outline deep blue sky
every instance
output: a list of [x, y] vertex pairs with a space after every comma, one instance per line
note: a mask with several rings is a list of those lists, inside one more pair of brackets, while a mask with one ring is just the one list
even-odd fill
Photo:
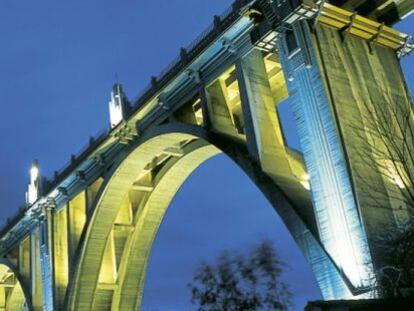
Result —
[[[231, 4], [229, 0], [187, 0], [117, 1], [113, 0], [29, 1], [1, 0], [0, 5], [0, 140], [0, 223], [4, 222], [23, 202], [30, 164], [33, 159], [39, 159], [43, 173], [50, 176], [54, 170], [60, 169], [87, 141], [88, 137], [109, 124], [107, 104], [116, 73], [128, 96], [132, 98], [149, 82], [150, 76], [158, 73], [178, 54], [179, 48], [193, 40], [212, 20], [214, 14], [219, 14]], [[190, 310], [189, 295], [186, 285], [191, 279], [192, 273], [201, 260], [212, 260], [220, 250], [228, 249], [240, 251], [265, 238], [272, 240], [290, 267], [285, 276], [295, 294], [297, 310], [304, 305], [306, 300], [319, 298], [319, 293], [309, 269], [277, 215], [252, 183], [223, 155], [209, 161], [193, 174], [176, 197], [162, 225], [151, 256], [144, 299], [144, 310]], [[411, 89], [414, 84], [413, 57], [403, 59], [403, 64]], [[407, 33], [414, 28], [414, 18], [397, 26]]]

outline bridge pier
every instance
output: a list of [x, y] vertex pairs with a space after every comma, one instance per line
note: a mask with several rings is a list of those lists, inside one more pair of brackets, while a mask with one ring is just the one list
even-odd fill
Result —
[[[314, 213], [317, 221], [320, 240], [330, 256], [343, 273], [342, 281], [333, 275], [326, 277], [324, 272], [315, 270], [315, 275], [322, 277], [320, 284], [325, 299], [344, 299], [356, 297], [377, 297], [377, 271], [386, 264], [383, 251], [377, 241], [384, 228], [395, 229], [410, 217], [406, 212], [401, 194], [391, 195], [400, 191], [389, 177], [390, 172], [382, 173], [380, 167], [384, 165], [373, 150], [366, 152], [367, 141], [374, 140], [374, 144], [379, 145], [374, 128], [369, 128], [370, 120], [380, 117], [377, 106], [396, 112], [395, 106], [409, 107], [400, 111], [411, 109], [409, 97], [395, 51], [340, 31], [324, 25], [315, 25], [302, 21], [292, 25], [292, 30], [283, 31], [278, 47], [290, 94], [289, 101], [293, 108], [304, 157], [310, 178]], [[397, 112], [395, 118], [400, 121], [404, 117]]]
[[43, 206], [44, 214], [40, 222], [40, 254], [41, 266], [42, 278], [43, 300], [43, 311], [50, 311], [55, 310], [56, 306], [55, 301], [55, 287], [54, 283], [53, 262], [53, 239], [54, 237], [53, 232], [54, 214], [55, 206], [54, 202], [48, 202]]
[[[296, 120], [296, 124], [311, 184], [313, 207], [321, 241], [329, 254], [355, 288], [371, 285], [372, 269], [369, 265], [370, 256], [364, 231], [358, 213], [358, 209], [352, 188], [340, 135], [337, 130], [335, 118], [314, 51], [314, 42], [309, 28], [306, 22], [299, 22], [293, 25], [293, 30], [287, 31], [279, 42], [279, 49], [284, 71], [288, 81], [288, 86], [290, 95], [289, 102], [292, 106]], [[338, 277], [338, 273], [333, 271], [324, 271], [326, 266], [315, 267], [315, 275], [319, 276], [320, 286], [325, 299], [345, 299], [353, 297], [343, 280]]]
[[42, 271], [40, 241], [40, 237], [42, 229], [41, 227], [37, 227], [30, 235], [30, 256], [31, 268], [30, 281], [31, 287], [32, 303], [34, 311], [43, 310], [43, 301], [42, 278]]

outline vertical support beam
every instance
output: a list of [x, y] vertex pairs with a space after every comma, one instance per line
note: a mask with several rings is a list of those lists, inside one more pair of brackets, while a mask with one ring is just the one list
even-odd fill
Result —
[[[310, 203], [309, 194], [294, 177], [294, 173], [289, 162], [289, 154], [284, 142], [282, 131], [275, 107], [277, 99], [272, 93], [262, 53], [258, 50], [254, 50], [236, 64], [243, 108], [245, 119], [246, 135], [254, 135], [256, 142], [256, 149], [263, 171], [272, 176], [274, 180], [292, 200], [297, 212], [310, 230], [306, 230], [298, 224], [290, 228], [296, 241], [314, 270], [321, 288], [324, 292], [324, 297], [334, 297], [336, 291], [348, 291], [333, 263], [311, 234], [316, 234], [315, 221], [311, 211], [312, 207]], [[340, 284], [339, 288], [334, 288], [332, 284], [326, 285], [327, 281], [330, 281], [335, 278], [335, 284]], [[277, 85], [280, 89], [275, 91], [282, 92], [283, 85]], [[295, 98], [288, 98], [288, 104]]]
[[230, 73], [233, 68], [234, 67], [230, 67], [226, 72], [210, 85], [209, 85], [207, 89], [208, 103], [208, 113], [209, 111], [211, 130], [219, 132], [232, 137], [239, 140], [244, 140], [244, 136], [238, 130], [236, 126], [232, 109], [228, 94], [228, 90], [224, 80], [226, 75]]
[[311, 212], [311, 203], [308, 190], [300, 182], [300, 177], [304, 175], [304, 168], [301, 160], [295, 160], [292, 152], [285, 144], [281, 126], [275, 106], [282, 96], [278, 97], [273, 94], [278, 93], [283, 94], [285, 91], [285, 82], [282, 74], [280, 78], [275, 84], [274, 88], [277, 88], [277, 93], [272, 91], [263, 53], [259, 49], [254, 49], [242, 58], [236, 63], [236, 67], [243, 112], [245, 120], [244, 126], [250, 154], [259, 162], [262, 169], [284, 192], [292, 201], [297, 211], [311, 230], [316, 231], [314, 218]]
[[68, 238], [68, 234], [67, 207], [65, 207], [61, 210], [56, 212], [54, 216], [53, 231], [54, 239], [54, 254], [53, 258], [54, 266], [54, 276], [56, 308], [59, 310], [63, 308], [64, 301], [68, 284], [69, 276], [69, 261]]
[[249, 94], [247, 87], [247, 83], [243, 66], [240, 58], [236, 63], [236, 73], [239, 86], [241, 103], [243, 113], [245, 134], [246, 136], [248, 150], [249, 154], [255, 161], [260, 162], [260, 157], [258, 148], [258, 144], [255, 131], [255, 127], [253, 119], [250, 105]]
[[105, 252], [102, 260], [102, 264], [98, 282], [105, 285], [112, 285], [116, 283], [117, 279], [117, 267], [115, 250], [114, 239], [114, 233], [113, 229], [108, 238]]
[[[19, 266], [19, 258], [21, 251], [20, 246], [21, 248], [22, 243], [18, 243], [20, 244], [16, 246], [8, 252], [6, 256], [8, 260], [17, 267]], [[30, 270], [30, 267], [29, 268]]]
[[389, 264], [386, 252], [377, 237], [387, 229], [394, 230], [409, 220], [408, 203], [404, 192], [409, 188], [409, 184], [403, 176], [412, 171], [414, 165], [409, 155], [414, 154], [413, 145], [413, 136], [408, 129], [414, 126], [412, 102], [402, 73], [400, 64], [395, 51], [384, 46], [369, 44], [361, 38], [347, 34], [345, 41], [336, 30], [319, 25], [315, 29], [315, 49], [334, 108], [338, 126], [344, 144], [355, 191], [355, 195], [358, 199], [360, 211], [371, 252], [372, 259], [376, 271]]
[[103, 178], [99, 177], [96, 181], [86, 188], [86, 199], [87, 213], [90, 211], [93, 206], [94, 201], [98, 192], [103, 181]]
[[[331, 105], [318, 67], [316, 63], [309, 30], [307, 24], [304, 22], [295, 24], [292, 31], [288, 31], [279, 41], [279, 48], [283, 69], [288, 80], [288, 87], [292, 102], [299, 135], [307, 168], [310, 176], [314, 209], [319, 231], [320, 239], [325, 248], [336, 264], [344, 273], [355, 288], [362, 288], [373, 285], [371, 260], [363, 225], [358, 213], [358, 208], [354, 195], [341, 140], [337, 127]], [[320, 266], [315, 273], [325, 299], [345, 299], [353, 297], [336, 271], [324, 271]]]
[[6, 310], [6, 296], [5, 287], [1, 286], [0, 287], [0, 310]]
[[83, 229], [86, 222], [86, 196], [85, 191], [82, 191], [68, 203], [67, 211], [68, 213], [68, 219], [67, 223], [68, 227], [68, 247], [70, 263], [70, 274], [73, 267], [73, 263], [75, 263], [70, 260], [74, 260], [76, 252]]
[[30, 238], [27, 238], [21, 242], [19, 246], [18, 263], [18, 270], [23, 280], [29, 284], [30, 282], [30, 271], [31, 267], [30, 260]]
[[209, 129], [211, 125], [211, 121], [209, 117], [208, 108], [207, 95], [206, 86], [203, 84], [205, 83], [200, 83], [199, 88], [199, 94], [201, 102], [201, 107], [203, 119], [203, 127], [207, 129]]
[[[244, 125], [251, 141], [250, 149], [258, 155], [261, 165], [264, 171], [273, 176], [277, 174], [290, 178], [294, 177], [293, 176], [286, 154], [283, 136], [275, 108], [275, 103], [272, 95], [262, 53], [258, 49], [253, 49], [250, 53], [245, 56], [236, 65], [240, 92], [245, 118], [249, 123]], [[257, 146], [252, 146], [254, 142]]]
[[54, 310], [55, 305], [54, 300], [54, 284], [53, 267], [52, 263], [53, 259], [53, 234], [54, 208], [55, 210], [54, 202], [47, 202], [43, 208], [44, 217], [41, 222], [40, 239], [40, 246], [42, 282], [43, 296], [43, 311], [50, 311]]
[[39, 311], [43, 310], [43, 305], [42, 282], [41, 257], [40, 247], [40, 243], [41, 225], [31, 232], [30, 240], [31, 274], [31, 289], [33, 308], [35, 311]]

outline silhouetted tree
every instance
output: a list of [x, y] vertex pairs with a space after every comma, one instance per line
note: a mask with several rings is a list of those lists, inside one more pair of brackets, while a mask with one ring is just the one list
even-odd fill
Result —
[[291, 294], [287, 286], [281, 279], [285, 265], [279, 258], [271, 243], [266, 241], [257, 246], [247, 255], [223, 253], [219, 256], [215, 265], [203, 263], [195, 274], [192, 282], [189, 286], [192, 294], [192, 302], [198, 305], [200, 311], [209, 310], [287, 310], [291, 303]]
[[[390, 104], [364, 103], [361, 108], [362, 112], [361, 124], [352, 125], [357, 143], [354, 151], [357, 155], [357, 160], [359, 167], [356, 171], [356, 178], [363, 193], [368, 199], [364, 203], [375, 207], [388, 209], [392, 208], [397, 224], [388, 228], [383, 228], [384, 233], [375, 238], [377, 245], [381, 248], [388, 264], [378, 268], [375, 272], [379, 294], [384, 297], [397, 297], [413, 295], [414, 281], [414, 115], [413, 106], [403, 98], [393, 100], [395, 95], [384, 93]], [[390, 198], [394, 205], [390, 208]]]
[[385, 251], [386, 260], [389, 264], [379, 268], [376, 272], [378, 287], [381, 296], [386, 297], [414, 297], [414, 220], [411, 220], [396, 228], [391, 229], [377, 238], [379, 244]]
[[371, 169], [371, 171], [377, 171], [388, 184], [394, 184], [384, 189], [382, 181], [368, 176], [359, 176], [361, 181], [365, 184], [367, 192], [372, 195], [373, 203], [378, 207], [384, 207], [384, 198], [387, 202], [389, 198], [399, 202], [401, 207], [413, 216], [414, 214], [414, 113], [412, 105], [402, 100], [389, 105], [381, 104], [366, 104], [362, 105], [362, 122], [354, 127], [355, 131], [355, 138], [358, 142], [355, 146], [360, 166], [363, 170], [364, 166]]

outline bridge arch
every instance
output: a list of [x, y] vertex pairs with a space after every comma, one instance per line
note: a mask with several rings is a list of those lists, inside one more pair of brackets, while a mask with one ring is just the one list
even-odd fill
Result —
[[[201, 129], [191, 125], [169, 124], [157, 128], [130, 147], [113, 166], [101, 187], [94, 205], [93, 211], [82, 237], [75, 271], [70, 280], [66, 302], [67, 310], [102, 310], [111, 306], [112, 310], [134, 310], [139, 309], [142, 297], [146, 268], [152, 245], [161, 222], [173, 198], [185, 181], [196, 168], [210, 158], [223, 152], [241, 168], [260, 189], [276, 210], [296, 240], [299, 234], [309, 233], [312, 226], [306, 225], [294, 209], [286, 196], [269, 177], [256, 167], [256, 163], [249, 157], [246, 148], [243, 144], [228, 143], [225, 137], [207, 134]], [[306, 238], [311, 239], [310, 244], [318, 242], [311, 235]], [[121, 239], [122, 233], [128, 233]]]
[[32, 310], [31, 301], [29, 291], [26, 285], [18, 272], [16, 268], [8, 259], [2, 258], [0, 261], [0, 309], [8, 311], [23, 310]]

